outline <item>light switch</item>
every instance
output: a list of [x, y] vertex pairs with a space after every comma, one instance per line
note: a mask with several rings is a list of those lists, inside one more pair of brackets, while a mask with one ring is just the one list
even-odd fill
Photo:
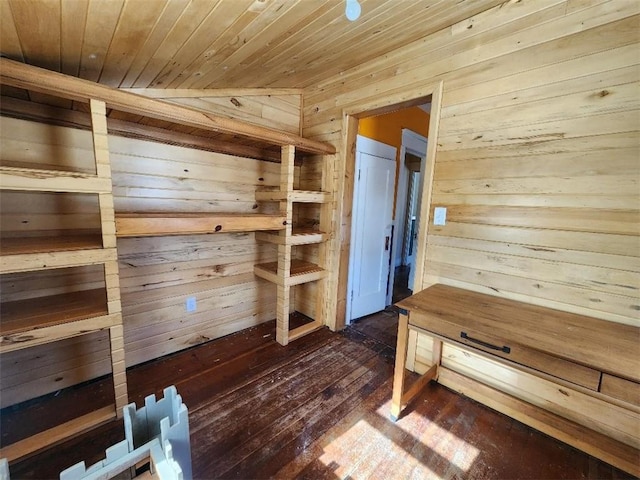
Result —
[[197, 310], [197, 306], [196, 297], [188, 297], [186, 300], [186, 311], [189, 312], [194, 312]]
[[445, 225], [446, 223], [446, 207], [435, 207], [434, 210], [434, 225]]

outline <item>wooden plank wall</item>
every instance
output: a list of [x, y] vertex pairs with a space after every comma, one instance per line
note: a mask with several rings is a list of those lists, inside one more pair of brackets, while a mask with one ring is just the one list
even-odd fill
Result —
[[[639, 3], [618, 0], [606, 1], [543, 0], [534, 2], [508, 2], [369, 63], [346, 72], [305, 91], [304, 135], [333, 142], [340, 148], [337, 183], [346, 172], [342, 110], [357, 112], [360, 105], [383, 105], [389, 98], [398, 102], [422, 95], [428, 85], [443, 80], [444, 93], [436, 159], [432, 206], [447, 207], [447, 226], [430, 227], [423, 285], [441, 282], [624, 323], [638, 323], [640, 276], [639, 103]], [[346, 211], [335, 223], [345, 225], [351, 212]], [[345, 290], [337, 291], [338, 302], [344, 299]], [[337, 237], [348, 238], [347, 232], [337, 231]]]
[[[639, 324], [640, 302], [640, 94], [639, 20], [640, 6], [637, 2], [590, 0], [543, 0], [534, 2], [507, 2], [370, 63], [363, 65], [305, 91], [304, 134], [339, 146], [336, 184], [348, 191], [350, 168], [345, 162], [348, 137], [342, 114], [409, 100], [428, 93], [431, 85], [443, 80], [444, 92], [436, 156], [431, 211], [421, 217], [431, 221], [434, 206], [447, 207], [447, 225], [440, 227], [429, 226], [422, 287], [439, 282], [623, 323]], [[584, 397], [572, 391], [569, 399], [560, 398], [549, 383], [518, 372], [488, 369], [473, 372], [474, 378], [590, 426], [593, 412]], [[416, 371], [423, 372], [430, 366], [431, 338], [412, 336], [409, 356]], [[340, 264], [339, 244], [348, 249], [350, 209], [338, 203], [334, 220], [337, 227], [333, 262]], [[606, 433], [626, 442], [624, 422], [602, 404], [597, 418]], [[334, 271], [335, 295], [326, 300], [337, 305], [338, 329], [346, 292], [344, 271]], [[445, 356], [448, 368], [470, 374], [453, 354]], [[523, 383], [527, 389], [509, 390], [508, 385]]]
[[[253, 275], [253, 263], [276, 261], [276, 249], [271, 245], [257, 243], [253, 233], [118, 239], [118, 244], [127, 365], [131, 366], [275, 318], [275, 287]], [[145, 141], [110, 136], [110, 144], [116, 212], [154, 211], [221, 212], [269, 212], [273, 207], [255, 204], [256, 186], [278, 186], [278, 164]], [[7, 406], [107, 373], [110, 368], [106, 335], [95, 335], [0, 355], [1, 406]], [[47, 159], [49, 169], [60, 163], [85, 171], [91, 160], [91, 140], [89, 132], [0, 117], [3, 160], [16, 165], [32, 165]], [[24, 202], [24, 194], [3, 195], [2, 226], [36, 230], [50, 224], [71, 231], [95, 224], [91, 200], [75, 195], [53, 203], [50, 194]], [[98, 287], [100, 271], [57, 271], [38, 275], [23, 274], [3, 279], [2, 293], [13, 297], [36, 296], [60, 290], [62, 284], [67, 291]], [[190, 295], [197, 298], [197, 312], [186, 313], [185, 302]], [[298, 131], [299, 115], [296, 124], [289, 123], [289, 131]], [[29, 293], [20, 292], [27, 284]], [[285, 116], [283, 123], [289, 122], [291, 117]]]
[[[508, 2], [304, 91], [304, 134], [338, 145], [335, 183], [341, 191], [350, 191], [351, 171], [345, 151], [351, 147], [343, 112], [358, 112], [424, 96], [441, 80], [444, 88], [432, 188], [431, 211], [421, 213], [422, 220], [431, 222], [434, 206], [447, 207], [447, 225], [428, 229], [422, 287], [438, 282], [627, 324], [639, 324], [640, 292], [640, 3], [623, 0], [541, 0], [529, 2]], [[569, 388], [558, 389], [554, 383], [445, 348], [443, 365], [519, 398], [633, 445], [639, 427], [636, 419], [626, 411]], [[348, 251], [350, 203], [338, 202], [334, 218], [337, 228], [333, 253], [336, 266]], [[411, 335], [409, 357], [413, 369], [423, 374], [431, 365], [432, 338]], [[344, 268], [331, 273], [336, 290], [325, 299], [336, 304], [338, 329], [346, 293]], [[454, 379], [442, 378], [445, 385], [474, 396]]]
[[271, 128], [297, 134], [301, 134], [301, 107], [302, 91], [295, 89], [143, 89], [133, 88], [124, 90], [169, 102], [208, 112], [214, 111], [219, 115], [228, 117]]

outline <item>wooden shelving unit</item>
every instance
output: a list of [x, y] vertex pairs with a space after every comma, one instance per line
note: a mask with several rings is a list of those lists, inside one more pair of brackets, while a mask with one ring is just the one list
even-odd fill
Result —
[[[0, 247], [0, 275], [103, 264], [105, 287], [98, 292], [87, 291], [41, 298], [36, 302], [4, 302], [3, 309], [1, 353], [108, 329], [115, 390], [115, 408], [101, 409], [3, 448], [0, 455], [12, 461], [113, 418], [122, 411], [127, 399], [124, 344], [116, 245], [116, 238], [158, 235], [206, 234], [220, 232], [255, 231], [258, 239], [279, 245], [277, 266], [257, 266], [255, 272], [277, 279], [277, 339], [282, 345], [321, 326], [324, 322], [320, 312], [314, 322], [289, 331], [290, 288], [302, 282], [324, 282], [325, 266], [308, 264], [292, 259], [292, 247], [296, 245], [321, 244], [328, 242], [330, 225], [321, 222], [319, 231], [292, 230], [292, 202], [318, 203], [330, 207], [331, 193], [293, 190], [294, 155], [296, 151], [304, 155], [324, 155], [336, 153], [332, 145], [285, 132], [195, 110], [122, 91], [89, 81], [0, 58], [0, 84], [15, 88], [90, 104], [91, 122], [62, 119], [58, 122], [40, 109], [10, 101], [5, 109], [20, 118], [38, 119], [92, 131], [96, 164], [95, 172], [60, 170], [45, 159], [35, 168], [9, 160], [0, 169], [0, 188], [11, 191], [54, 192], [98, 195], [101, 220], [100, 231], [45, 231], [5, 236]], [[107, 136], [106, 108], [166, 123], [190, 127], [201, 143], [204, 136], [213, 135], [211, 146], [221, 145], [220, 152], [243, 156], [243, 152], [252, 151], [251, 158], [276, 159], [280, 149], [282, 159], [280, 188], [276, 191], [258, 192], [256, 199], [279, 202], [281, 212], [276, 215], [142, 213], [115, 215]], [[174, 142], [176, 131], [116, 120], [111, 121], [114, 134]]]
[[123, 331], [119, 285], [110, 161], [107, 143], [106, 108], [103, 101], [89, 100], [96, 171], [94, 175], [67, 171], [6, 167], [0, 167], [0, 189], [14, 191], [88, 193], [98, 196], [101, 232], [79, 232], [66, 235], [55, 232], [31, 232], [27, 235], [16, 234], [3, 239], [0, 245], [0, 273], [6, 275], [21, 272], [37, 272], [51, 269], [81, 267], [89, 265], [103, 265], [104, 287], [13, 301], [2, 301], [0, 327], [0, 354], [103, 330], [109, 330], [111, 360], [115, 402], [108, 412], [103, 409], [95, 413], [83, 416], [3, 448], [0, 455], [13, 461], [117, 416], [128, 402], [125, 369]]
[[293, 203], [316, 203], [326, 209], [331, 199], [330, 192], [299, 190], [294, 190], [294, 168], [295, 146], [283, 146], [282, 152], [279, 190], [264, 190], [256, 192], [256, 200], [270, 202], [278, 201], [281, 213], [286, 217], [286, 227], [278, 233], [256, 233], [256, 240], [277, 244], [278, 254], [277, 262], [259, 264], [254, 267], [254, 275], [276, 284], [277, 295], [276, 340], [283, 345], [319, 328], [324, 324], [320, 299], [316, 302], [316, 313], [313, 321], [290, 331], [289, 321], [292, 287], [311, 282], [323, 282], [327, 272], [324, 266], [298, 259], [292, 257], [292, 246], [322, 244], [329, 239], [329, 235], [323, 231], [293, 227]]

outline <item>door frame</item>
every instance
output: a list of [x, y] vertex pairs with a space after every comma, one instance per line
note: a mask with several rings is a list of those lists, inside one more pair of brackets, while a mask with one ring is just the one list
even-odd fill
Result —
[[[443, 88], [443, 81], [426, 85], [420, 85], [409, 91], [394, 92], [379, 94], [373, 99], [361, 101], [342, 110], [342, 127], [341, 150], [335, 166], [336, 190], [343, 193], [337, 196], [334, 215], [335, 235], [334, 239], [340, 245], [335, 245], [331, 266], [337, 274], [337, 281], [326, 291], [325, 305], [328, 309], [327, 324], [333, 330], [342, 330], [345, 325], [348, 270], [348, 264], [350, 252], [351, 220], [354, 181], [356, 136], [358, 131], [358, 119], [363, 117], [382, 114], [426, 103], [431, 96], [431, 111], [426, 159], [427, 169], [423, 178], [423, 193], [421, 201], [421, 212], [430, 212], [433, 177]], [[429, 222], [421, 222], [418, 238], [418, 252], [416, 274], [416, 292], [424, 287], [423, 279], [424, 263]]]
[[[405, 228], [404, 222], [408, 191], [408, 170], [405, 163], [405, 155], [407, 152], [421, 158], [420, 172], [425, 172], [426, 168], [426, 150], [428, 146], [428, 139], [425, 137], [407, 128], [402, 128], [402, 140], [399, 159], [398, 160], [398, 177], [396, 193], [396, 206], [394, 214], [394, 229], [392, 247], [392, 266], [390, 276], [390, 283], [393, 287], [395, 276], [396, 259], [398, 252], [402, 252], [402, 246]], [[391, 288], [387, 297], [387, 305], [392, 303], [393, 288]]]
[[[363, 153], [393, 161], [395, 166], [396, 160], [397, 148], [387, 144], [358, 134], [356, 138], [356, 146], [354, 172], [358, 170], [358, 153]], [[354, 257], [353, 253], [350, 249], [349, 259], [347, 287], [346, 318], [346, 324], [351, 324], [351, 303], [352, 277]], [[350, 228], [350, 244], [354, 244], [355, 234], [355, 228]], [[353, 194], [355, 195], [355, 178]], [[353, 201], [354, 197], [352, 197], [352, 206], [354, 205]]]

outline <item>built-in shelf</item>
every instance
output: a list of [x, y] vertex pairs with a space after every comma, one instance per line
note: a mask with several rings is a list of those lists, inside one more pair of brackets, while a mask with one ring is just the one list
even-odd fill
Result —
[[324, 155], [337, 153], [335, 147], [327, 143], [305, 138], [291, 133], [256, 125], [239, 120], [209, 113], [204, 114], [200, 111], [186, 106], [177, 105], [123, 91], [101, 84], [32, 66], [6, 58], [0, 58], [0, 83], [15, 87], [78, 101], [103, 101], [109, 109], [182, 125], [190, 128], [224, 135], [225, 143], [228, 139], [237, 142], [249, 141], [259, 148], [293, 145], [300, 153]]
[[25, 272], [43, 270], [49, 270], [55, 268], [77, 267], [85, 265], [95, 265], [101, 263], [113, 261], [117, 261], [118, 257], [115, 248], [97, 248], [99, 249], [76, 250], [52, 252], [41, 252], [10, 255], [3, 255], [0, 259], [0, 273], [8, 273]]
[[[91, 167], [73, 166], [61, 165], [54, 163], [47, 163], [47, 160], [36, 159], [37, 161], [30, 160], [28, 159], [23, 161], [4, 158], [0, 158], [0, 167], [9, 167], [18, 169], [29, 170], [33, 169], [49, 171], [66, 172], [69, 174], [83, 174], [92, 176], [96, 175], [95, 163], [91, 162]], [[12, 101], [7, 97], [3, 97], [3, 101]], [[3, 107], [5, 106], [3, 102]]]
[[19, 441], [4, 447], [0, 451], [0, 458], [16, 459], [30, 455], [48, 446], [58, 443], [71, 436], [78, 435], [100, 425], [110, 421], [117, 416], [113, 406], [109, 406], [78, 417], [72, 420]]
[[102, 248], [102, 237], [100, 233], [63, 234], [59, 235], [44, 232], [40, 233], [36, 232], [26, 236], [4, 237], [0, 239], [0, 255], [7, 255], [34, 254], [38, 253], [71, 251]]
[[290, 330], [288, 337], [289, 341], [293, 341], [318, 329], [322, 328], [323, 324], [319, 321], [314, 320], [313, 322], [308, 323], [296, 328]]
[[13, 190], [55, 192], [96, 193], [111, 193], [111, 183], [110, 179], [88, 174], [56, 170], [52, 170], [25, 168], [19, 168], [3, 166], [0, 169], [0, 186], [4, 189]]
[[280, 230], [285, 228], [286, 216], [278, 214], [272, 215], [264, 214], [201, 213], [130, 213], [116, 215], [116, 236], [121, 237], [131, 237], [173, 235], [204, 234], [272, 230]]
[[295, 259], [291, 261], [289, 277], [282, 277], [278, 275], [278, 262], [273, 262], [255, 265], [254, 270], [255, 275], [276, 284], [283, 286], [293, 286], [318, 280], [325, 277], [326, 271], [317, 265], [306, 261]]
[[41, 328], [53, 326], [90, 318], [108, 315], [106, 294], [105, 289], [102, 288], [28, 299], [1, 303], [2, 316], [0, 320], [0, 335], [4, 337], [27, 332]]
[[[107, 109], [178, 124], [225, 138], [212, 140], [211, 145], [229, 141], [244, 143], [240, 150], [256, 152], [265, 150], [270, 160], [278, 147], [281, 151], [281, 165], [286, 171], [286, 192], [258, 192], [255, 198], [270, 201], [323, 203], [325, 210], [330, 206], [331, 194], [323, 192], [292, 191], [295, 153], [319, 155], [336, 153], [332, 145], [291, 134], [135, 95], [85, 80], [0, 58], [0, 83], [7, 86], [34, 91], [80, 102], [89, 102], [96, 174], [50, 169], [49, 160], [43, 157], [36, 168], [17, 164], [0, 166], [0, 189], [7, 191], [89, 193], [98, 195], [100, 227], [103, 240], [73, 238], [76, 232], [67, 237], [33, 240], [21, 244], [18, 239], [3, 240], [1, 272], [6, 273], [103, 263], [105, 288], [3, 303], [0, 324], [0, 353], [108, 328], [116, 413], [127, 403], [124, 344], [115, 237], [128, 237], [226, 232], [284, 230], [292, 224], [291, 207], [277, 215], [249, 214], [138, 214], [120, 215], [114, 220], [113, 188], [108, 147]], [[113, 417], [114, 411], [110, 408], [96, 413], [93, 418], [85, 416], [63, 426], [34, 436], [2, 450], [0, 456], [12, 461], [75, 434], [79, 431]], [[324, 278], [326, 271], [308, 262], [292, 261], [290, 275], [277, 281], [289, 286]], [[286, 324], [277, 331], [278, 342], [286, 345], [289, 333], [296, 338], [318, 327], [321, 320], [288, 332], [288, 303], [278, 298], [278, 321], [286, 317]], [[115, 131], [134, 136], [147, 127], [141, 126], [137, 133], [114, 117]], [[256, 266], [256, 275], [271, 277], [278, 267]], [[288, 263], [293, 243], [276, 247], [284, 252]], [[323, 178], [328, 181], [328, 167], [323, 167]], [[43, 244], [51, 239], [45, 250]], [[330, 219], [328, 212], [322, 218]]]
[[104, 249], [102, 248], [95, 248], [91, 249], [83, 249], [64, 251], [40, 252], [6, 255], [4, 253], [0, 257], [0, 273], [4, 274], [20, 272], [45, 270], [59, 268], [73, 267], [98, 264], [110, 261], [117, 261], [117, 253], [115, 248]]
[[300, 245], [321, 243], [327, 240], [328, 236], [326, 233], [307, 228], [295, 228], [294, 226], [291, 236], [284, 236], [272, 233], [264, 232], [260, 232], [256, 233], [256, 239], [260, 241], [281, 245]]
[[327, 192], [301, 190], [283, 191], [276, 190], [274, 191], [268, 190], [266, 191], [257, 191], [255, 194], [256, 201], [264, 201], [268, 202], [283, 201], [289, 201], [299, 203], [316, 203], [321, 204], [328, 203], [331, 199], [331, 194]]

